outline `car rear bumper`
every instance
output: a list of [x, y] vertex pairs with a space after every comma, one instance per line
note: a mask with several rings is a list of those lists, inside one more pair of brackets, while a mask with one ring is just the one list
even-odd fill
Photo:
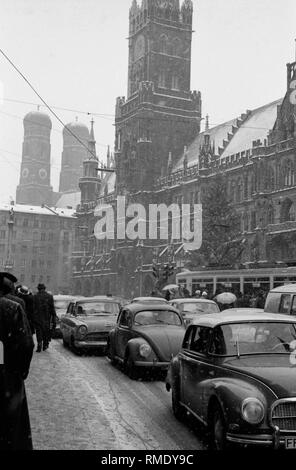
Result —
[[75, 340], [74, 342], [74, 346], [79, 349], [79, 348], [83, 349], [92, 348], [103, 348], [107, 347], [107, 340], [88, 341], [81, 341]]
[[170, 363], [170, 362], [156, 362], [149, 361], [151, 362], [145, 361], [140, 361], [136, 360], [135, 362], [134, 360], [134, 365], [139, 367], [156, 368], [160, 368], [167, 369]]

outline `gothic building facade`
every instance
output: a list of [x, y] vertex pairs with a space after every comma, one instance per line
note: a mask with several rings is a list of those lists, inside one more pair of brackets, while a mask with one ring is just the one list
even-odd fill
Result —
[[96, 210], [102, 205], [112, 205], [116, 214], [116, 204], [119, 196], [125, 196], [127, 204], [138, 202], [147, 208], [149, 203], [191, 203], [202, 203], [203, 188], [219, 173], [226, 175], [229, 199], [241, 217], [241, 230], [246, 240], [239, 268], [296, 264], [296, 183], [295, 176], [296, 154], [295, 105], [291, 100], [291, 87], [296, 77], [296, 63], [287, 65], [287, 87], [285, 97], [254, 110], [248, 110], [239, 117], [211, 129], [207, 120], [205, 131], [201, 132], [200, 125], [202, 113], [200, 92], [190, 90], [191, 49], [193, 5], [191, 0], [185, 0], [182, 4], [177, 0], [143, 0], [141, 6], [134, 0], [130, 9], [129, 26], [128, 98], [121, 97], [116, 100], [114, 173], [108, 172], [100, 178], [96, 175], [94, 159], [88, 158], [84, 161], [84, 177], [80, 180], [81, 202], [77, 208], [77, 222], [73, 266], [73, 291], [86, 295], [111, 292], [127, 296], [148, 293], [154, 288], [153, 267], [172, 261], [181, 267], [185, 255], [182, 242], [171, 238], [155, 240], [142, 239], [132, 240], [114, 238], [99, 241], [95, 236]]

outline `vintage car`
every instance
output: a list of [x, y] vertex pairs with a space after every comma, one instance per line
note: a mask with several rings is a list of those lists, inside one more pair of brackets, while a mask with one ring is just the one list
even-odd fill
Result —
[[268, 293], [264, 307], [264, 311], [271, 313], [278, 313], [292, 315], [296, 315], [296, 284], [287, 284], [282, 286], [274, 288]]
[[139, 303], [152, 304], [163, 303], [167, 304], [168, 302], [165, 298], [159, 297], [151, 297], [148, 296], [144, 297], [137, 297], [132, 299], [131, 303]]
[[135, 379], [139, 377], [139, 372], [144, 369], [154, 369], [166, 371], [172, 357], [177, 354], [182, 344], [185, 332], [185, 327], [183, 319], [179, 312], [171, 306], [163, 303], [148, 305], [134, 302], [122, 308], [115, 327], [110, 331], [107, 354], [113, 364], [117, 362], [123, 364], [126, 372], [131, 379]]
[[190, 324], [194, 320], [192, 319], [197, 319], [200, 315], [212, 313], [216, 313], [220, 312], [220, 309], [216, 302], [207, 299], [199, 298], [201, 299], [193, 298], [180, 298], [169, 301], [171, 305], [179, 310], [179, 311], [183, 316], [186, 325]]
[[70, 346], [75, 352], [92, 348], [101, 348], [106, 349], [109, 332], [112, 327], [116, 324], [116, 320], [121, 306], [119, 302], [111, 297], [107, 296], [94, 296], [96, 297], [80, 298], [70, 303], [66, 313], [61, 319], [60, 326], [62, 334], [64, 346]]
[[280, 447], [296, 448], [296, 320], [289, 316], [254, 312], [237, 313], [234, 308], [231, 312], [225, 311], [218, 314], [204, 315], [188, 326], [180, 352], [171, 362], [166, 381], [166, 390], [172, 390], [172, 404], [173, 412], [178, 419], [185, 419], [189, 412], [208, 428], [211, 445], [217, 449], [222, 449], [232, 444], [268, 446], [276, 449]]
[[75, 296], [67, 295], [54, 295], [54, 303], [56, 314], [56, 326], [54, 334], [55, 337], [61, 337], [60, 323], [62, 316], [66, 314], [68, 308], [70, 303], [74, 301], [76, 297]]

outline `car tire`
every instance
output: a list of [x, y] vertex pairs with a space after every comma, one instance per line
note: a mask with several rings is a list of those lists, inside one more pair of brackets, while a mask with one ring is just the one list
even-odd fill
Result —
[[172, 408], [174, 416], [180, 421], [181, 421], [185, 418], [186, 412], [183, 406], [181, 405], [180, 400], [180, 389], [179, 385], [175, 383], [172, 387]]
[[136, 367], [132, 358], [130, 354], [129, 353], [126, 355], [125, 364], [125, 371], [128, 376], [131, 380], [137, 380], [139, 375], [138, 372], [137, 367]]
[[220, 405], [215, 404], [212, 409], [210, 413], [210, 427], [209, 431], [210, 445], [211, 449], [216, 450], [224, 450], [228, 447], [226, 437], [226, 427], [224, 415]]

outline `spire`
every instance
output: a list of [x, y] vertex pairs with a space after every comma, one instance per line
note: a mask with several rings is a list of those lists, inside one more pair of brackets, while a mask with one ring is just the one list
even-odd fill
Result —
[[110, 147], [108, 144], [107, 157], [107, 168], [110, 169], [111, 163]]
[[96, 155], [96, 143], [94, 135], [94, 129], [93, 124], [94, 126], [94, 121], [92, 118], [91, 122], [91, 126], [90, 137], [88, 142], [89, 156], [90, 159], [94, 159]]
[[205, 130], [205, 132], [207, 132], [209, 131], [209, 116], [207, 113], [206, 117]]

